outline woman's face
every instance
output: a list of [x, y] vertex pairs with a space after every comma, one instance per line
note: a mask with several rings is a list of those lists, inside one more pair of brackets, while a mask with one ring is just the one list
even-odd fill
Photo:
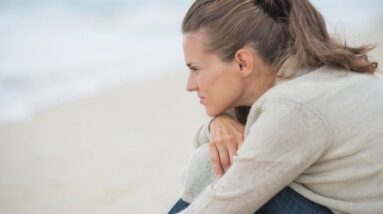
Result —
[[238, 106], [239, 102], [244, 90], [243, 78], [240, 76], [238, 71], [239, 67], [237, 63], [233, 62], [224, 62], [219, 58], [217, 54], [206, 52], [204, 44], [206, 44], [206, 38], [205, 33], [197, 32], [195, 33], [188, 33], [184, 35], [184, 41], [183, 46], [185, 61], [190, 70], [190, 71], [187, 83], [187, 90], [191, 92], [195, 90], [200, 98], [200, 102], [205, 106], [206, 111], [209, 116], [215, 116], [223, 112], [228, 109]]

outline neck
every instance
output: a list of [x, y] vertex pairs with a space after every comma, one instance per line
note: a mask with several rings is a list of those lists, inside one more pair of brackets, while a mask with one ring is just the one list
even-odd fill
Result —
[[245, 84], [246, 84], [245, 90], [243, 94], [244, 94], [241, 100], [241, 106], [251, 106], [265, 93], [275, 85], [277, 74], [277, 72], [269, 68], [266, 68], [262, 70], [259, 70], [251, 75], [250, 75]]

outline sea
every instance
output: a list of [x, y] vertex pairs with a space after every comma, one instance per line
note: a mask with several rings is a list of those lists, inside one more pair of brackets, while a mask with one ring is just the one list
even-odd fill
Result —
[[[36, 112], [55, 105], [75, 100], [87, 96], [93, 96], [105, 89], [120, 84], [129, 84], [135, 82], [157, 77], [172, 72], [187, 70], [183, 61], [181, 24], [183, 16], [194, 0], [0, 0], [0, 125], [30, 119]], [[324, 15], [331, 32], [340, 33], [347, 38], [362, 32], [372, 31], [378, 26], [382, 27], [383, 15], [382, 9], [383, 1], [377, 0], [312, 0], [312, 2]]]

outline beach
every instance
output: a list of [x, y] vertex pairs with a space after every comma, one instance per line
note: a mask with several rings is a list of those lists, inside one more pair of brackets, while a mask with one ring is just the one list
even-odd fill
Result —
[[55, 106], [38, 112], [29, 120], [0, 125], [0, 213], [14, 214], [29, 213], [41, 214], [46, 213], [64, 214], [89, 213], [166, 213], [170, 207], [178, 198], [183, 188], [178, 180], [178, 172], [187, 162], [192, 150], [192, 141], [195, 133], [199, 126], [207, 117], [195, 93], [187, 93], [185, 89], [186, 73], [185, 69], [178, 69], [178, 71], [161, 77], [138, 82], [122, 84], [106, 90], [94, 96]]
[[[168, 0], [164, 1], [151, 0], [95, 1], [80, 0], [76, 1], [46, 1], [32, 0], [25, 2], [7, 0], [1, 2], [0, 25], [0, 113], [0, 214], [127, 214], [166, 213], [181, 195], [182, 186], [178, 179], [178, 173], [187, 163], [193, 150], [193, 139], [198, 128], [208, 117], [196, 94], [186, 92], [188, 70], [183, 60], [181, 24], [184, 14], [193, 1]], [[373, 43], [379, 46], [371, 52], [371, 59], [378, 62], [382, 72], [383, 58], [383, 31], [381, 7], [382, 1], [370, 0], [361, 6], [359, 1], [342, 0], [336, 2], [328, 0], [312, 0], [326, 17], [331, 35], [352, 45], [359, 45]]]
[[[49, 214], [118, 213], [166, 213], [181, 194], [182, 186], [178, 179], [178, 173], [187, 162], [193, 150], [192, 144], [194, 136], [200, 124], [208, 118], [203, 107], [198, 101], [197, 94], [186, 92], [187, 69], [175, 69], [175, 72], [146, 80], [124, 83], [107, 89], [97, 94], [37, 111], [30, 119], [0, 125], [0, 213], [15, 214]], [[373, 59], [382, 59], [381, 55], [375, 55]], [[381, 54], [381, 48], [373, 53]]]

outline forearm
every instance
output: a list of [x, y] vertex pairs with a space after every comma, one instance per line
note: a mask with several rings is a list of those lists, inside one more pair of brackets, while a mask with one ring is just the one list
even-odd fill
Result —
[[209, 132], [208, 128], [211, 121], [211, 119], [207, 119], [209, 120], [204, 121], [198, 129], [195, 135], [193, 143], [194, 149], [190, 159], [185, 167], [181, 170], [179, 174], [179, 178], [184, 188], [181, 198], [185, 201], [190, 203], [210, 184], [216, 179], [216, 177], [212, 168], [211, 160], [208, 147], [209, 139]]
[[192, 158], [190, 159], [186, 173], [184, 191], [181, 197], [185, 202], [191, 203], [206, 187], [214, 182], [217, 178], [213, 170], [210, 157], [208, 145], [204, 144], [197, 148], [193, 151]]
[[278, 192], [291, 182], [319, 158], [327, 146], [330, 138], [329, 129], [319, 115], [304, 106], [295, 103], [279, 100], [270, 103], [268, 108], [258, 117], [251, 115], [249, 116], [257, 118], [248, 130], [248, 134], [232, 165], [223, 177], [207, 187], [189, 207], [181, 213], [191, 213], [195, 214], [214, 213], [218, 210], [221, 214], [230, 213], [253, 213]]

